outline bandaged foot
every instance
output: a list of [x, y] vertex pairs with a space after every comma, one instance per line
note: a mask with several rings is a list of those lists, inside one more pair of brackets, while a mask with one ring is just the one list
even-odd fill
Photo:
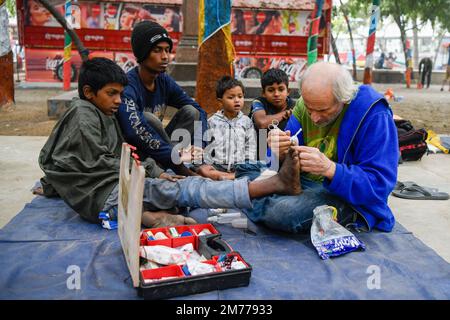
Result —
[[142, 223], [145, 227], [152, 228], [166, 227], [169, 226], [186, 225], [197, 224], [197, 222], [192, 218], [181, 215], [172, 214], [166, 211], [159, 211], [155, 212], [145, 211], [142, 214]]

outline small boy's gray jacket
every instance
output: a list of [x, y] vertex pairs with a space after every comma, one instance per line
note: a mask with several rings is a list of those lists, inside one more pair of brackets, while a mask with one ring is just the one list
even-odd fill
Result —
[[[101, 111], [88, 101], [76, 98], [72, 101], [71, 106], [57, 123], [40, 153], [39, 164], [46, 176], [41, 179], [45, 196], [54, 196], [58, 195], [73, 209], [85, 219], [92, 222], [99, 222], [98, 215], [111, 191], [119, 182], [120, 161], [123, 139], [118, 122], [114, 116], [107, 116]], [[164, 171], [157, 166], [154, 160], [148, 158], [142, 163], [146, 170], [146, 176], [157, 177]]]
[[217, 112], [208, 119], [208, 124], [207, 139], [212, 142], [205, 148], [205, 162], [209, 164], [214, 164], [219, 165], [226, 170], [230, 171], [234, 168], [234, 164], [245, 162], [247, 160], [256, 160], [257, 153], [256, 136], [252, 120], [241, 112], [233, 119], [227, 119], [222, 110]]

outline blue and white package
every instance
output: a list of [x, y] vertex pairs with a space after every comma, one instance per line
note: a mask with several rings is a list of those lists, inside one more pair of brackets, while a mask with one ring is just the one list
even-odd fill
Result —
[[359, 240], [349, 231], [342, 226], [336, 221], [337, 215], [337, 209], [331, 206], [323, 205], [317, 207], [313, 210], [314, 214], [311, 229], [311, 240], [319, 255], [323, 260], [333, 257], [348, 253], [357, 250], [365, 250], [365, 245]]

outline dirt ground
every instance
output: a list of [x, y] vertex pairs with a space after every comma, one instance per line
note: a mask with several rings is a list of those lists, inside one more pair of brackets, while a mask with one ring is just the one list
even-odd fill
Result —
[[407, 89], [404, 85], [380, 84], [373, 84], [377, 91], [384, 93], [388, 88], [392, 88], [396, 96], [402, 96], [404, 100], [397, 102], [391, 99], [390, 103], [395, 114], [403, 118], [411, 121], [416, 128], [424, 128], [427, 130], [432, 130], [439, 134], [450, 134], [450, 93], [447, 85], [444, 92], [440, 92], [441, 85], [433, 85], [428, 89], [418, 90], [414, 88]]
[[63, 92], [59, 89], [17, 89], [16, 87], [15, 96], [16, 104], [8, 109], [6, 110], [0, 108], [0, 135], [17, 136], [48, 136], [56, 122], [56, 120], [50, 120], [47, 115], [47, 99]]
[[[387, 88], [392, 88], [396, 96], [402, 96], [404, 100], [397, 102], [392, 100], [390, 101], [395, 114], [401, 116], [402, 118], [411, 120], [414, 126], [433, 130], [439, 134], [450, 134], [450, 92], [446, 91], [440, 93], [440, 86], [434, 85], [427, 89], [418, 90], [416, 89], [406, 89], [404, 85], [380, 84], [374, 84], [374, 87], [381, 92], [385, 92]], [[15, 89], [16, 105], [8, 110], [4, 110], [0, 109], [0, 135], [19, 136], [48, 136], [57, 120], [50, 120], [47, 115], [47, 98], [63, 93], [61, 89]]]

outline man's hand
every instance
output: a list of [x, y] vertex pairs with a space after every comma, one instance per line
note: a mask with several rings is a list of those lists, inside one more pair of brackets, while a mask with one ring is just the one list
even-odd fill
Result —
[[290, 136], [290, 132], [289, 130], [284, 132], [278, 129], [274, 129], [269, 132], [268, 137], [268, 145], [271, 149], [271, 152], [275, 154], [277, 158], [281, 161], [283, 161], [285, 156], [288, 152], [289, 145], [290, 147], [291, 145]]
[[167, 180], [172, 182], [176, 182], [178, 180], [186, 178], [184, 177], [186, 176], [178, 175], [171, 175], [165, 172], [164, 172], [158, 177], [161, 179]]
[[302, 171], [311, 173], [316, 175], [320, 175], [325, 177], [331, 180], [334, 176], [336, 168], [336, 164], [325, 156], [325, 155], [316, 148], [304, 146], [296, 146], [292, 147], [299, 151], [300, 165]]

